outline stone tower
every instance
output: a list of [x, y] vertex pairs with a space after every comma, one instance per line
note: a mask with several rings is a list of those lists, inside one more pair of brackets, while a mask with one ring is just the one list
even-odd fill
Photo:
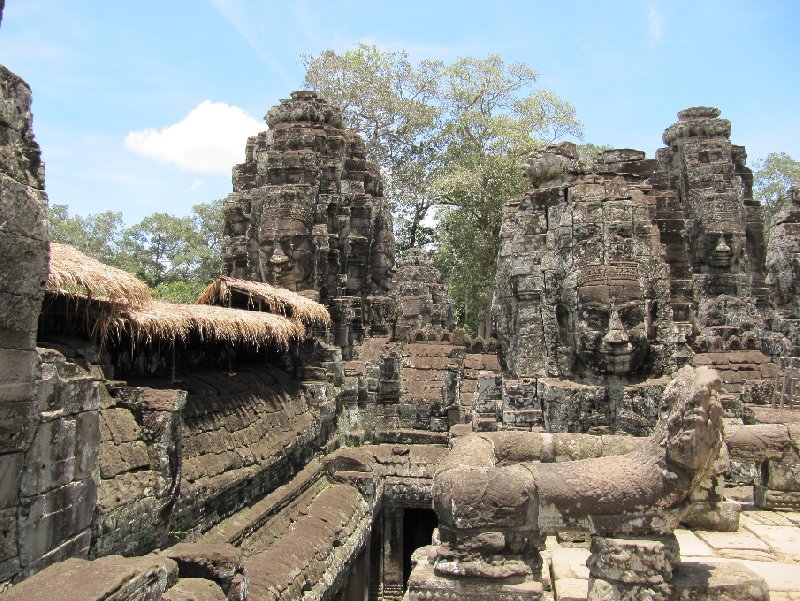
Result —
[[669, 272], [657, 229], [653, 224], [643, 174], [653, 168], [642, 152], [624, 149], [604, 153], [593, 172], [588, 172], [580, 162], [574, 145], [564, 142], [530, 156], [523, 172], [535, 187], [522, 198], [505, 204], [493, 311], [505, 369], [532, 406], [541, 406], [547, 431], [594, 431], [621, 430], [637, 434], [646, 433], [658, 414], [658, 385], [645, 382], [671, 372], [674, 366], [673, 330], [669, 302]]
[[344, 128], [341, 111], [312, 92], [301, 90], [271, 109], [265, 117], [270, 129], [248, 139], [245, 162], [236, 166], [233, 173], [233, 192], [224, 201], [224, 227], [223, 254], [228, 274], [314, 295], [329, 307], [334, 321], [333, 342], [342, 347], [347, 358], [353, 343], [368, 333], [371, 325], [385, 331], [372, 314], [372, 305], [380, 316], [388, 313], [384, 300], [389, 290], [394, 261], [394, 239], [389, 205], [383, 195], [378, 167], [365, 159], [363, 142], [360, 137]]
[[[754, 339], [753, 324], [758, 321], [757, 309], [763, 309], [769, 302], [764, 273], [765, 248], [760, 204], [752, 198], [752, 173], [745, 165], [745, 148], [730, 143], [731, 121], [719, 118], [719, 109], [708, 107], [692, 107], [678, 113], [679, 120], [664, 131], [663, 140], [667, 147], [656, 151], [656, 169], [652, 179], [658, 210], [658, 218], [673, 273], [673, 295], [688, 302], [687, 310], [694, 316], [699, 335], [692, 343], [696, 350], [729, 350], [743, 344], [742, 337]], [[689, 316], [684, 313], [678, 321], [688, 321]], [[675, 223], [678, 227], [670, 228], [667, 222]]]

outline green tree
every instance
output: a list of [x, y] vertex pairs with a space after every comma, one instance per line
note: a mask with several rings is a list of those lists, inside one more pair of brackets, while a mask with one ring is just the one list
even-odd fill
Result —
[[176, 302], [193, 302], [201, 290], [221, 273], [223, 265], [221, 255], [221, 244], [223, 225], [221, 200], [195, 205], [190, 216], [178, 217], [165, 213], [154, 213], [135, 225], [125, 229], [118, 244], [117, 264], [144, 280], [153, 289], [155, 298]]
[[52, 205], [50, 209], [51, 236], [54, 241], [69, 244], [104, 263], [118, 267], [137, 275], [151, 287], [155, 298], [176, 302], [192, 303], [204, 287], [222, 273], [221, 245], [223, 228], [222, 203], [220, 199], [211, 202], [195, 205], [190, 216], [178, 217], [164, 213], [155, 213], [129, 228], [124, 228], [121, 213], [107, 212], [82, 216], [70, 216], [66, 205]]
[[106, 264], [115, 265], [118, 251], [117, 246], [123, 230], [122, 213], [109, 211], [83, 217], [78, 215], [70, 216], [66, 205], [55, 204], [50, 207], [50, 223], [52, 240], [73, 246], [82, 252]]
[[550, 91], [534, 89], [537, 73], [522, 63], [507, 63], [495, 54], [485, 59], [462, 58], [444, 69], [440, 95], [446, 117], [441, 131], [442, 165], [437, 171], [433, 183], [440, 221], [438, 260], [455, 301], [463, 307], [466, 324], [485, 337], [491, 333], [490, 312], [500, 234], [502, 206], [508, 199], [520, 195], [527, 185], [520, 171], [524, 157], [537, 147], [569, 134], [580, 135], [580, 128], [571, 105], [561, 100]]
[[405, 52], [384, 51], [374, 46], [360, 44], [340, 55], [330, 49], [317, 56], [303, 55], [302, 59], [306, 70], [305, 85], [320, 91], [325, 98], [342, 109], [348, 127], [359, 133], [364, 139], [367, 157], [381, 167], [387, 196], [390, 200], [394, 214], [402, 218], [397, 225], [398, 248], [400, 252], [424, 242], [424, 231], [421, 225], [433, 203], [426, 194], [427, 181], [435, 167], [437, 153], [436, 140], [441, 109], [437, 101], [438, 78], [444, 65], [439, 61], [425, 60], [413, 65]]
[[504, 202], [525, 189], [519, 170], [524, 156], [538, 146], [581, 131], [573, 107], [551, 92], [536, 88], [537, 75], [530, 67], [491, 56], [485, 59], [463, 58], [448, 66], [438, 61], [423, 61], [413, 65], [404, 52], [389, 52], [363, 44], [340, 55], [328, 50], [317, 57], [305, 56], [306, 83], [343, 108], [348, 125], [365, 137], [369, 158], [378, 162], [387, 181], [387, 194], [395, 212], [400, 252], [427, 239], [424, 222], [431, 207], [436, 207], [439, 224], [434, 233], [438, 262], [454, 297], [473, 329], [486, 333], [499, 237], [500, 210]]
[[194, 224], [194, 230], [198, 237], [196, 251], [199, 262], [193, 278], [202, 288], [223, 273], [224, 265], [222, 258], [222, 240], [224, 225], [221, 200], [215, 200], [210, 202], [195, 205], [192, 210], [192, 217]]
[[785, 152], [768, 153], [766, 159], [761, 159], [754, 162], [754, 178], [753, 193], [754, 199], [762, 203], [765, 226], [768, 230], [774, 215], [785, 208], [788, 201], [786, 191], [791, 187], [800, 187], [800, 163]]

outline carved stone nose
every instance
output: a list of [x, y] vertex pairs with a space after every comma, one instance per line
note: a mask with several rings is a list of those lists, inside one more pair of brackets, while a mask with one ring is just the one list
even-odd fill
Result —
[[610, 345], [620, 345], [627, 344], [629, 340], [617, 311], [615, 309], [611, 314], [609, 321], [609, 328], [607, 333], [603, 339], [603, 344]]
[[280, 247], [276, 246], [274, 251], [270, 259], [270, 263], [276, 266], [280, 266], [288, 262], [289, 258], [285, 255]]
[[715, 253], [719, 255], [730, 255], [731, 251], [730, 247], [725, 242], [724, 238], [720, 238], [718, 243], [715, 248]]

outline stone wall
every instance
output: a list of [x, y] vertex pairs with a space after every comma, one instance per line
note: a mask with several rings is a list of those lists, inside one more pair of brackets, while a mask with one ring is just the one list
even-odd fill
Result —
[[53, 562], [75, 556], [86, 557], [90, 545], [92, 516], [97, 495], [97, 462], [99, 447], [99, 412], [102, 387], [102, 375], [99, 370], [70, 361], [57, 351], [39, 349], [37, 367], [41, 374], [35, 401], [36, 421], [32, 430], [32, 440], [27, 452], [1, 456], [3, 499], [6, 509], [2, 510], [3, 530], [2, 560], [0, 582], [27, 577]]
[[298, 384], [278, 368], [244, 368], [235, 374], [213, 373], [186, 375], [171, 388], [121, 387], [106, 396], [101, 414], [100, 482], [92, 548], [93, 557], [114, 553], [139, 554], [177, 542], [194, 532], [207, 529], [290, 480], [328, 442], [334, 430], [335, 408], [325, 383]]
[[172, 508], [177, 497], [180, 474], [179, 448], [183, 406], [186, 399], [186, 391], [123, 387], [111, 389], [111, 395], [106, 391], [102, 398], [100, 417], [100, 449], [99, 458], [100, 478], [97, 505], [93, 527], [91, 555], [97, 557], [114, 553], [129, 555], [146, 553], [155, 548], [171, 542], [168, 535]]
[[0, 588], [13, 579], [27, 576], [54, 561], [73, 555], [86, 555], [89, 538], [88, 530], [95, 497], [94, 463], [97, 455], [98, 386], [96, 374], [68, 361], [58, 353], [44, 352], [40, 356], [35, 347], [37, 322], [43, 298], [48, 266], [47, 198], [44, 189], [44, 165], [32, 130], [31, 89], [21, 78], [0, 65], [0, 259], [4, 267], [0, 274], [0, 481]]
[[[451, 425], [468, 422], [472, 419], [473, 397], [481, 374], [498, 375], [500, 368], [495, 352], [481, 344], [466, 346], [463, 337], [454, 336], [454, 340], [436, 340], [404, 343], [375, 338], [360, 348], [358, 360], [344, 362], [344, 382], [338, 400], [344, 414], [340, 424], [349, 443], [359, 444], [365, 441], [401, 443], [444, 443]], [[379, 340], [383, 343], [374, 345]]]

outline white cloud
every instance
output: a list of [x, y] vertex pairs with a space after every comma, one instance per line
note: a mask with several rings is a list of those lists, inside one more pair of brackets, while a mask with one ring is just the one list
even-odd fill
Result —
[[167, 163], [175, 164], [188, 171], [208, 173], [229, 173], [233, 165], [242, 161], [247, 137], [266, 129], [266, 125], [247, 114], [243, 109], [220, 102], [205, 100], [177, 123], [157, 130], [151, 128], [128, 133], [124, 141], [125, 147], [137, 154]]
[[194, 191], [203, 188], [205, 185], [205, 180], [201, 179], [196, 179], [190, 184], [189, 189], [190, 191]]
[[656, 44], [661, 41], [663, 32], [663, 21], [662, 14], [658, 7], [654, 4], [651, 4], [648, 10], [647, 20], [648, 28], [648, 35], [651, 41]]

